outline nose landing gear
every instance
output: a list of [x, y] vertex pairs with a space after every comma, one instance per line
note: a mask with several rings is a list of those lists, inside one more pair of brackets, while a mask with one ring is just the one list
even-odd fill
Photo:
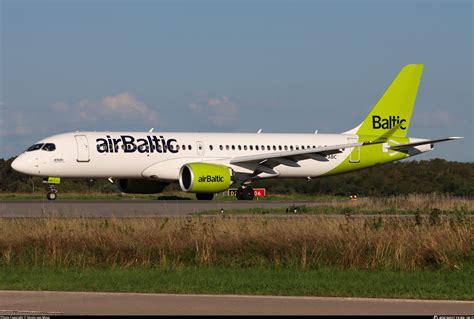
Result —
[[58, 190], [56, 189], [54, 185], [49, 185], [49, 189], [47, 193], [47, 196], [46, 196], [48, 200], [55, 200], [57, 198], [57, 194]]
[[44, 178], [43, 181], [44, 184], [47, 184], [47, 190], [48, 188], [47, 194], [46, 196], [48, 200], [55, 200], [57, 197], [58, 190], [57, 190], [55, 185], [61, 184], [60, 183], [60, 178], [56, 177], [47, 177], [49, 178]]

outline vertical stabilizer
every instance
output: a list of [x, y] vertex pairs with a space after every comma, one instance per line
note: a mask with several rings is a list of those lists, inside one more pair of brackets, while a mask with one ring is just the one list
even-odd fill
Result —
[[397, 76], [365, 119], [359, 126], [350, 131], [345, 132], [360, 135], [372, 135], [379, 136], [393, 129], [399, 124], [399, 128], [394, 132], [394, 136], [405, 137], [409, 127], [412, 113], [423, 69], [423, 64], [411, 64], [404, 66]]

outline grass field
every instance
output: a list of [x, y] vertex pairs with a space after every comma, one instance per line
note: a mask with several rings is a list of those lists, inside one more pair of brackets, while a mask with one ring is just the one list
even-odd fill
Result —
[[[111, 291], [186, 293], [215, 293], [377, 297], [474, 300], [474, 246], [471, 215], [474, 206], [473, 200], [434, 195], [428, 196], [411, 196], [373, 199], [363, 198], [356, 201], [329, 201], [317, 211], [310, 211], [310, 207], [300, 207], [298, 213], [308, 214], [292, 218], [268, 218], [262, 210], [247, 218], [232, 215], [228, 210], [224, 216], [194, 216], [175, 218], [129, 218], [125, 219], [105, 218], [0, 218], [0, 289]], [[324, 216], [327, 212], [344, 214], [377, 213], [415, 213], [415, 218], [336, 218]]]
[[[474, 214], [474, 199], [466, 198], [460, 198], [438, 195], [411, 195], [407, 196], [403, 196], [383, 198], [361, 198], [357, 200], [333, 200], [329, 199], [318, 202], [318, 205], [314, 206], [296, 203], [288, 207], [276, 208], [261, 208], [257, 207], [249, 209], [238, 209], [240, 208], [228, 209], [225, 212], [226, 215], [254, 215], [277, 214], [288, 214], [292, 215], [297, 214], [317, 214], [321, 215], [328, 214], [335, 214], [350, 215], [354, 214], [389, 215], [395, 214], [400, 215], [408, 214], [411, 215], [460, 215], [464, 216]], [[198, 215], [221, 215], [220, 210], [209, 210], [196, 213]]]
[[74, 218], [44, 218], [26, 219], [0, 218], [0, 264], [32, 266], [41, 265], [68, 267], [74, 266], [83, 267], [94, 266], [109, 267], [189, 266], [266, 267], [285, 266], [305, 268], [328, 267], [409, 270], [429, 268], [448, 268], [459, 267], [473, 258], [473, 236], [471, 219], [458, 214], [446, 219], [436, 215], [422, 220], [403, 220], [394, 218], [356, 219], [333, 218], [321, 216], [308, 216], [297, 218], [267, 218], [261, 217], [249, 218], [215, 217], [100, 219]]
[[323, 268], [303, 270], [299, 268], [239, 268], [217, 267], [172, 267], [106, 268], [88, 267], [84, 268], [40, 267], [13, 267], [1, 266], [0, 271], [0, 289], [74, 291], [103, 291], [128, 292], [233, 294], [288, 295], [403, 298], [428, 299], [447, 299], [474, 300], [473, 281], [473, 269], [447, 271], [421, 270], [408, 272], [380, 270], [375, 271]]

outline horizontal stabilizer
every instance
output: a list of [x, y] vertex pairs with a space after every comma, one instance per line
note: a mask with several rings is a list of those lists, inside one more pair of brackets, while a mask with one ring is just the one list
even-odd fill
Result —
[[418, 142], [409, 143], [405, 144], [395, 145], [389, 147], [390, 150], [400, 151], [401, 150], [405, 150], [409, 148], [418, 146], [422, 145], [439, 143], [442, 142], [446, 141], [462, 139], [464, 137], [449, 137], [447, 138], [440, 139], [434, 140], [426, 140]]

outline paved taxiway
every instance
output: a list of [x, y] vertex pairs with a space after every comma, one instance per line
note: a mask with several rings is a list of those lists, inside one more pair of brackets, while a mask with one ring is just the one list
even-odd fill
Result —
[[[35, 217], [76, 217], [99, 218], [111, 217], [122, 218], [145, 217], [173, 217], [186, 216], [198, 212], [207, 211], [211, 213], [216, 213], [233, 209], [244, 209], [259, 208], [264, 210], [271, 208], [289, 208], [293, 206], [317, 206], [329, 204], [331, 201], [267, 201], [263, 200], [245, 201], [215, 201], [179, 200], [63, 200], [50, 201], [46, 200], [27, 200], [25, 201], [0, 201], [0, 217], [18, 217], [22, 218]], [[380, 217], [393, 218], [415, 218], [412, 214], [353, 214], [351, 218], [376, 218]], [[268, 214], [259, 216], [286, 218], [304, 217], [306, 214], [295, 214], [291, 212], [287, 214]], [[342, 214], [324, 214], [328, 217], [343, 218]], [[236, 215], [240, 218], [251, 217], [255, 215]], [[466, 218], [474, 219], [474, 215], [470, 214]]]
[[314, 201], [208, 201], [184, 200], [93, 200], [89, 201], [85, 200], [58, 200], [54, 201], [42, 200], [30, 200], [28, 201], [0, 201], [0, 217], [32, 217], [55, 216], [80, 217], [142, 217], [165, 216], [183, 216], [202, 211], [211, 211], [218, 212], [222, 209], [226, 210], [230, 209], [269, 208], [289, 207], [293, 205], [300, 205], [311, 206], [322, 205], [328, 202]]
[[0, 291], [0, 314], [28, 315], [41, 314], [79, 314], [83, 315], [92, 314], [381, 314], [452, 315], [468, 315], [474, 313], [474, 301], [444, 301], [422, 300], [384, 299], [322, 297], [293, 297], [259, 296], [217, 295], [186, 295], [164, 294], [110, 293], [84, 292], [45, 292], [23, 291]]

